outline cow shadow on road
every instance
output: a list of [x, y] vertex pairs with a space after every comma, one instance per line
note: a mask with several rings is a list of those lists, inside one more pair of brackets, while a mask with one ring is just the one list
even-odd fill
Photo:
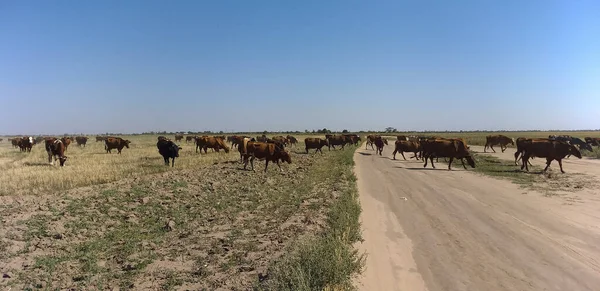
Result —
[[370, 156], [374, 154], [369, 153], [361, 152], [358, 153], [365, 156]]

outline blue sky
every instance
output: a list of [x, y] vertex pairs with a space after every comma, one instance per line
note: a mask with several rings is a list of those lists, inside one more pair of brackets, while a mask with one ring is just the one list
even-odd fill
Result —
[[600, 1], [230, 1], [73, 1], [0, 1], [0, 134], [40, 134], [201, 130], [229, 131], [296, 130], [327, 128], [337, 130], [381, 129], [390, 126], [403, 130], [600, 129]]

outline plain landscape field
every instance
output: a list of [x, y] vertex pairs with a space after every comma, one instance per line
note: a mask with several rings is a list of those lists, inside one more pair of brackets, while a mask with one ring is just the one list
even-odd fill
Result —
[[[351, 278], [360, 271], [364, 257], [350, 246], [361, 239], [358, 217], [360, 209], [357, 203], [356, 179], [352, 171], [355, 147], [305, 154], [302, 141], [307, 135], [296, 136], [301, 143], [288, 149], [294, 163], [281, 165], [285, 172], [280, 173], [275, 165], [270, 165], [268, 173], [262, 173], [264, 162], [255, 162], [256, 172], [243, 171], [238, 151], [196, 153], [194, 143], [178, 142], [183, 149], [173, 168], [165, 166], [156, 148], [156, 135], [122, 136], [132, 141], [129, 149], [125, 148], [121, 154], [106, 154], [103, 142], [95, 142], [92, 135], [85, 148], [72, 143], [66, 153], [69, 158], [65, 167], [49, 166], [43, 145], [35, 145], [31, 153], [20, 152], [4, 140], [0, 145], [0, 256], [2, 278], [0, 285], [17, 289], [119, 288], [148, 289], [233, 289], [310, 290], [322, 288], [347, 288]], [[487, 133], [428, 133], [422, 135], [466, 138], [478, 164], [469, 180], [487, 179], [483, 175], [513, 182], [525, 193], [541, 193], [548, 197], [558, 196], [576, 203], [571, 193], [592, 192], [598, 189], [598, 160], [569, 158], [565, 163], [566, 174], [559, 174], [555, 161], [548, 173], [540, 174], [543, 159], [535, 159], [532, 173], [522, 173], [511, 158], [515, 148], [509, 147], [505, 153], [482, 153]], [[600, 137], [600, 132], [503, 132], [510, 137], [546, 137], [551, 134]], [[396, 163], [413, 167], [424, 175], [434, 175], [431, 171], [422, 169], [422, 164], [410, 159]], [[381, 158], [390, 159], [395, 136], [384, 133], [390, 141]], [[443, 175], [459, 176], [463, 168], [458, 164], [454, 164], [455, 171]], [[447, 171], [441, 158], [438, 171]], [[396, 187], [401, 187], [406, 181], [398, 180]], [[364, 143], [366, 134], [361, 134]]]

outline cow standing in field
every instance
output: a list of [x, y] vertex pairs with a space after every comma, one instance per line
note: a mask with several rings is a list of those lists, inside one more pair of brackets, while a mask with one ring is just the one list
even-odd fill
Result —
[[204, 150], [205, 153], [207, 153], [207, 149], [210, 148], [214, 149], [217, 153], [221, 149], [222, 149], [227, 153], [229, 153], [229, 148], [225, 143], [220, 137], [213, 137], [203, 136], [201, 137], [197, 137], [196, 140], [196, 152]]
[[176, 142], [179, 141], [183, 140], [184, 136], [179, 134], [176, 134], [175, 136], [175, 140]]
[[295, 147], [296, 146], [298, 142], [296, 138], [294, 136], [288, 135], [287, 135], [286, 139], [288, 144]]
[[321, 150], [323, 146], [329, 146], [329, 142], [325, 139], [317, 138], [312, 138], [308, 137], [310, 138], [305, 138], [305, 148], [307, 155], [309, 151], [309, 149], [315, 149], [315, 153], [320, 151], [322, 155], [322, 150]]
[[271, 139], [274, 143], [275, 143], [279, 145], [284, 147], [287, 146], [287, 138], [286, 138], [283, 136], [276, 136]]
[[20, 148], [20, 151], [25, 152], [31, 152], [32, 147], [34, 143], [34, 141], [33, 137], [23, 137], [19, 139], [18, 147]]
[[87, 144], [88, 137], [82, 136], [77, 136], [75, 139], [76, 142], [78, 146], [81, 146], [86, 147], [86, 142]]
[[186, 139], [186, 143], [187, 143], [194, 140], [194, 137], [189, 135], [187, 137], [186, 135], [185, 141]]
[[54, 165], [53, 158], [54, 156], [54, 161], [58, 160], [61, 167], [64, 166], [65, 161], [67, 160], [67, 156], [63, 155], [66, 149], [62, 140], [54, 138], [45, 138], [45, 148], [48, 154], [48, 161], [50, 165]]
[[506, 150], [508, 144], [510, 144], [514, 146], [514, 139], [511, 138], [503, 135], [488, 135], [490, 136], [486, 136], [486, 143], [484, 147], [484, 152], [486, 152], [487, 148], [490, 147], [495, 154], [495, 151], [493, 147], [495, 145], [500, 145], [502, 153]]
[[14, 148], [19, 148], [19, 146], [21, 139], [22, 138], [18, 137], [16, 138], [10, 139], [11, 143]]
[[367, 137], [366, 148], [364, 149], [368, 149], [369, 144], [374, 151], [374, 142], [377, 138], [381, 138], [381, 136], [379, 135], [368, 135]]
[[326, 135], [326, 139], [328, 140], [328, 147], [330, 151], [332, 147], [333, 147], [335, 151], [335, 146], [341, 146], [341, 149], [344, 149], [345, 145], [349, 143], [350, 139], [342, 135]]
[[586, 143], [592, 146], [600, 146], [600, 138], [586, 137], [584, 138]]
[[179, 156], [179, 152], [182, 148], [177, 145], [172, 141], [165, 138], [161, 140], [159, 136], [159, 139], [157, 143], [157, 147], [160, 154], [162, 155], [164, 159], [165, 165], [169, 166], [169, 159], [173, 160], [172, 161], [171, 166], [174, 167], [175, 158]]
[[119, 137], [106, 137], [105, 140], [105, 149], [107, 153], [111, 153], [112, 149], [116, 149], [118, 150], [118, 154], [121, 154], [121, 152], [124, 147], [129, 148], [129, 146], [131, 142], [129, 140], [125, 140]]
[[523, 153], [521, 171], [525, 168], [528, 172], [528, 160], [532, 157], [546, 158], [547, 162], [544, 172], [548, 169], [553, 160], [557, 160], [562, 173], [565, 173], [562, 166], [562, 159], [569, 155], [573, 155], [580, 159], [582, 158], [580, 151], [573, 145], [568, 143], [554, 140], [540, 140], [528, 139], [523, 142], [522, 146], [524, 151]]
[[275, 162], [278, 166], [281, 172], [284, 170], [281, 168], [280, 161], [290, 163], [291, 165], [292, 161], [290, 155], [284, 149], [279, 147], [273, 143], [269, 143], [248, 141], [241, 145], [242, 149], [240, 152], [243, 157], [244, 163], [244, 169], [246, 169], [249, 160], [251, 164], [252, 171], [254, 171], [253, 161], [257, 158], [260, 160], [266, 160], [265, 168], [265, 172], [267, 171], [269, 162]]
[[393, 159], [396, 160], [395, 156], [397, 152], [400, 152], [404, 159], [405, 161], [406, 159], [403, 153], [406, 152], [413, 152], [415, 156], [411, 158], [414, 158], [419, 159], [418, 155], [421, 150], [420, 142], [416, 141], [397, 140], [395, 143], [395, 149], [393, 153]]
[[101, 142], [105, 141], [106, 137], [100, 136], [96, 136], [95, 139], [96, 137], [96, 142]]
[[467, 169], [463, 160], [466, 159], [469, 165], [473, 168], [475, 168], [475, 163], [468, 150], [466, 142], [462, 139], [439, 139], [431, 140], [422, 143], [423, 158], [424, 162], [424, 169], [427, 165], [429, 159], [433, 168], [435, 168], [433, 161], [433, 158], [444, 157], [450, 158], [448, 166], [448, 170], [451, 170], [451, 164], [455, 158], [460, 159], [464, 168]]
[[62, 140], [61, 141], [63, 142], [65, 150], [66, 151], [68, 150], [68, 146], [71, 144], [72, 140], [70, 137], [64, 137], [60, 139]]
[[373, 142], [375, 144], [376, 148], [376, 154], [382, 155], [382, 151], [383, 151], [385, 145], [388, 145], [387, 139], [381, 137], [381, 136], [377, 136]]
[[360, 140], [361, 142], [360, 136], [359, 136], [355, 134], [344, 134], [344, 138], [345, 137], [348, 144], [351, 144], [356, 146], [359, 145]]

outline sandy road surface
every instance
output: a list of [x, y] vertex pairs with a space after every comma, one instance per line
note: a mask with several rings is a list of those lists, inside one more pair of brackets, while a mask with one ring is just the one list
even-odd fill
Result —
[[[356, 171], [363, 213], [362, 217], [364, 242], [358, 247], [368, 253], [367, 268], [356, 285], [365, 290], [600, 290], [600, 189], [577, 191], [577, 203], [565, 203], [565, 199], [545, 197], [538, 193], [526, 191], [507, 181], [490, 178], [459, 169], [447, 171], [441, 160], [437, 170], [423, 169], [421, 162], [390, 159], [392, 148], [387, 146], [383, 157], [375, 156], [375, 151], [362, 147], [355, 153]], [[564, 164], [566, 171], [582, 171], [592, 166], [585, 161], [571, 159]], [[510, 149], [505, 155], [510, 155], [514, 150]]]

